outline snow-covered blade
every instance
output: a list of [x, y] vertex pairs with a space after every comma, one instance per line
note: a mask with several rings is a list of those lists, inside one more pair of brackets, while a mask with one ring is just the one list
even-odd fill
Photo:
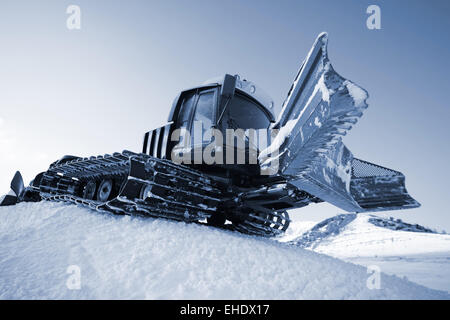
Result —
[[259, 159], [263, 170], [275, 168], [276, 172], [287, 177], [290, 182], [298, 188], [347, 211], [353, 212], [386, 210], [415, 207], [420, 205], [407, 194], [404, 184], [404, 177], [401, 173], [373, 165], [377, 174], [361, 177], [354, 177], [354, 166], [363, 163], [355, 158], [342, 142], [342, 138], [360, 118], [367, 107], [368, 92], [335, 72], [328, 58], [327, 51], [327, 33], [320, 34], [302, 65], [290, 89], [278, 119], [274, 126], [279, 132], [268, 148], [261, 152]]

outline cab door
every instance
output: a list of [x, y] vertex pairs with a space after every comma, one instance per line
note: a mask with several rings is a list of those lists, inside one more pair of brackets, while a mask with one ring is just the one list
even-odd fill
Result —
[[183, 139], [184, 143], [183, 153], [189, 152], [191, 161], [189, 163], [183, 162], [186, 164], [202, 164], [202, 157], [204, 148], [211, 142], [211, 129], [215, 121], [218, 95], [218, 91], [217, 88], [207, 88], [195, 90], [184, 95], [179, 111], [176, 122], [176, 128], [182, 129], [183, 136], [179, 139]]

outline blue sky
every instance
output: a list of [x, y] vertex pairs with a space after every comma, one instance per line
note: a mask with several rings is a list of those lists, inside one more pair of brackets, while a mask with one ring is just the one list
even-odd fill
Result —
[[[165, 123], [173, 99], [180, 90], [197, 85], [207, 79], [226, 73], [236, 74], [255, 82], [270, 94], [279, 108], [301, 62], [318, 34], [323, 31], [329, 32], [329, 53], [333, 66], [343, 76], [357, 83], [369, 92], [369, 108], [359, 123], [344, 140], [355, 156], [401, 171], [406, 175], [407, 189], [424, 205], [419, 209], [391, 213], [403, 219], [450, 231], [450, 217], [447, 204], [449, 173], [449, 111], [447, 94], [450, 87], [448, 72], [449, 42], [448, 38], [450, 1], [358, 1], [354, 0], [328, 1], [92, 1], [77, 0], [32, 1], [1, 1], [0, 8], [0, 36], [2, 52], [0, 63], [0, 191], [7, 192], [10, 179], [16, 169], [21, 169], [27, 181], [65, 153], [86, 156], [130, 149], [140, 151], [143, 133]], [[339, 213], [338, 209], [325, 203], [296, 211], [294, 217], [317, 220]], [[381, 7], [381, 30], [367, 30], [366, 25], [366, 9], [372, 3]], [[81, 7], [81, 30], [68, 30], [66, 26], [66, 9], [71, 3]]]

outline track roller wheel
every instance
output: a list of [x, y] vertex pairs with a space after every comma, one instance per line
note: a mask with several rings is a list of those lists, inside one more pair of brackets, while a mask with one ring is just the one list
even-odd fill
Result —
[[140, 199], [144, 200], [149, 197], [151, 196], [151, 191], [153, 186], [151, 185], [143, 185], [140, 191]]
[[95, 195], [96, 189], [96, 183], [93, 181], [89, 181], [84, 187], [83, 194], [83, 198], [90, 200], [93, 200]]
[[109, 200], [113, 187], [113, 183], [111, 179], [103, 179], [100, 184], [97, 193], [97, 199], [98, 201], [105, 202]]

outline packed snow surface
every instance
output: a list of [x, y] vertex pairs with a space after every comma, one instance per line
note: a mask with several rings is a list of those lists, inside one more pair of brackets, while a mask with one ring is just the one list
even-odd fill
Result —
[[293, 231], [287, 233], [282, 240], [298, 246], [364, 266], [376, 265], [384, 272], [407, 278], [412, 281], [434, 289], [443, 290], [450, 292], [450, 235], [437, 233], [430, 229], [418, 225], [406, 223], [400, 220], [371, 214], [342, 214], [323, 221], [311, 227], [311, 221], [305, 224], [298, 222]]
[[[349, 263], [296, 246], [199, 225], [168, 221], [163, 219], [150, 219], [104, 214], [76, 206], [57, 203], [42, 202], [38, 203], [23, 203], [13, 207], [0, 207], [0, 299], [70, 299], [74, 298], [111, 299], [127, 298], [134, 299], [421, 299], [429, 298], [448, 299], [447, 293], [430, 289], [394, 276], [381, 274], [380, 289], [369, 289], [367, 285], [369, 275], [367, 268]], [[73, 270], [80, 269], [80, 289], [73, 290]]]

